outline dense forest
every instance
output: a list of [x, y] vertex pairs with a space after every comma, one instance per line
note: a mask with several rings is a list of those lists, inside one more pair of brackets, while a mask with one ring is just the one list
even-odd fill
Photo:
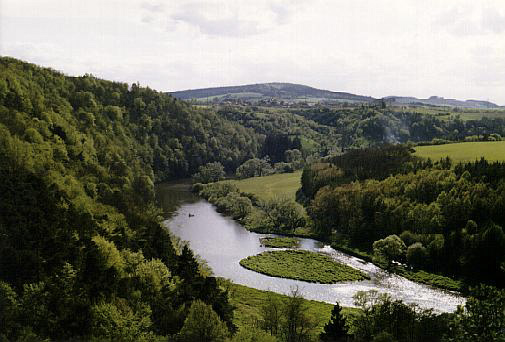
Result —
[[[174, 238], [161, 223], [161, 211], [156, 204], [154, 183], [196, 175], [213, 180], [235, 171], [239, 177], [263, 175], [283, 168], [282, 163], [291, 164], [289, 170], [303, 166], [305, 161], [338, 152], [341, 147], [377, 145], [387, 140], [380, 125], [373, 134], [375, 116], [383, 116], [386, 109], [372, 108], [342, 112], [343, 123], [326, 122], [312, 109], [295, 114], [285, 111], [194, 106], [147, 87], [107, 81], [89, 75], [74, 77], [4, 56], [0, 60], [0, 284], [0, 340], [191, 341], [311, 341], [319, 338], [297, 292], [284, 302], [266, 301], [262, 307], [262, 319], [249, 330], [237, 331], [227, 289], [200, 264], [188, 246]], [[308, 209], [309, 219], [299, 205], [288, 198], [262, 201], [229, 185], [197, 185], [197, 190], [220, 209], [255, 230], [287, 232], [301, 226], [313, 228], [323, 238], [374, 252], [381, 262], [401, 262], [422, 269], [504, 287], [504, 202], [503, 164], [480, 162], [450, 167], [450, 161], [422, 162], [412, 157], [407, 147], [387, 147], [384, 151], [372, 149], [335, 155], [305, 167], [300, 195]], [[342, 317], [338, 304], [319, 339], [326, 341], [452, 341], [500, 341], [504, 332], [503, 290], [483, 285], [472, 289], [465, 309], [452, 314], [437, 315], [372, 292], [356, 295], [359, 314]], [[490, 120], [489, 127], [482, 123], [461, 127], [460, 133], [503, 135]], [[389, 240], [400, 245], [401, 254], [387, 253]], [[369, 115], [370, 130], [365, 129], [363, 115]], [[420, 135], [418, 140], [431, 140], [431, 135]], [[430, 127], [442, 127], [434, 120]]]
[[483, 159], [472, 163], [459, 164], [452, 168], [450, 159], [445, 159], [435, 163], [418, 160], [410, 155], [409, 148], [398, 145], [349, 152], [341, 156], [329, 158], [327, 163], [312, 164], [304, 169], [301, 194], [308, 205], [308, 212], [318, 233], [328, 239], [374, 253], [377, 258], [387, 263], [394, 261], [407, 263], [412, 267], [465, 279], [467, 283], [483, 282], [501, 287], [505, 287], [505, 183], [503, 178], [505, 163], [500, 162], [490, 163]]
[[483, 117], [477, 120], [463, 120], [456, 114], [446, 119], [440, 118], [435, 115], [426, 114], [405, 110], [395, 110], [385, 105], [381, 106], [362, 106], [344, 109], [333, 109], [326, 107], [319, 107], [304, 109], [293, 109], [292, 112], [323, 125], [335, 128], [337, 133], [340, 137], [339, 145], [343, 148], [360, 148], [389, 143], [405, 143], [409, 142], [418, 143], [426, 142], [435, 143], [443, 143], [447, 141], [500, 140], [505, 134], [505, 118], [493, 118]]
[[179, 334], [194, 303], [204, 311], [211, 307], [230, 331], [234, 331], [232, 311], [225, 292], [219, 288], [214, 278], [203, 273], [190, 249], [174, 240], [160, 222], [160, 210], [155, 206], [153, 182], [188, 175], [205, 161], [217, 160], [232, 168], [259, 151], [261, 138], [250, 130], [224, 120], [214, 113], [196, 110], [170, 96], [145, 88], [100, 80], [91, 76], [71, 77], [9, 58], [1, 58], [0, 63], [0, 171], [2, 179], [0, 186], [0, 290], [2, 339], [81, 339], [139, 340]]

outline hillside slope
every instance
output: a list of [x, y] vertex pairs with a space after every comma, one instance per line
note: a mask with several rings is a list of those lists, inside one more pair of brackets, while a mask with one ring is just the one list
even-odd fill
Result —
[[171, 94], [176, 97], [182, 99], [204, 99], [218, 97], [224, 99], [239, 98], [245, 100], [256, 100], [272, 98], [283, 100], [298, 100], [300, 101], [309, 99], [330, 100], [342, 100], [356, 102], [370, 102], [374, 100], [372, 97], [362, 96], [344, 92], [336, 92], [318, 89], [303, 85], [288, 83], [264, 83], [260, 84], [254, 84], [238, 86], [233, 86], [188, 90], [172, 92]]
[[443, 97], [436, 96], [432, 96], [426, 99], [421, 99], [414, 97], [388, 96], [383, 99], [388, 100], [393, 104], [423, 105], [436, 106], [459, 107], [467, 108], [486, 109], [496, 109], [501, 107], [493, 103], [488, 101], [476, 100], [467, 100], [447, 99]]
[[97, 340], [122, 341], [171, 340], [181, 329], [192, 304], [199, 300], [212, 307], [229, 329], [233, 330], [233, 308], [229, 305], [226, 293], [219, 288], [215, 278], [202, 274], [191, 250], [174, 242], [161, 221], [160, 211], [155, 205], [153, 181], [187, 175], [201, 164], [212, 159], [234, 166], [258, 149], [257, 135], [210, 112], [198, 111], [168, 95], [134, 85], [105, 81], [90, 76], [72, 77], [11, 58], [0, 58], [0, 218], [0, 340]]

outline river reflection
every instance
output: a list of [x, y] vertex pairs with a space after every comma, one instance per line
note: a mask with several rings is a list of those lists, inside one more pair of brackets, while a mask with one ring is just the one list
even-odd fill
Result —
[[[301, 239], [300, 249], [329, 253], [334, 259], [361, 270], [371, 276], [370, 280], [332, 284], [316, 284], [295, 280], [271, 277], [248, 270], [240, 266], [239, 261], [244, 258], [270, 249], [260, 245], [259, 239], [268, 234], [258, 234], [250, 232], [231, 219], [218, 213], [211, 204], [188, 193], [187, 188], [170, 185], [158, 186], [158, 195], [167, 215], [172, 216], [164, 222], [172, 233], [189, 243], [194, 252], [206, 260], [216, 276], [227, 278], [236, 283], [263, 290], [269, 290], [280, 293], [289, 293], [291, 289], [298, 286], [304, 298], [333, 303], [338, 302], [345, 306], [353, 306], [353, 295], [358, 291], [375, 290], [388, 293], [394, 298], [400, 299], [407, 303], [414, 303], [423, 308], [431, 308], [440, 312], [453, 312], [459, 304], [464, 304], [464, 298], [452, 293], [412, 282], [402, 277], [385, 272], [373, 264], [345, 254], [312, 239]], [[177, 191], [181, 192], [173, 196]]]

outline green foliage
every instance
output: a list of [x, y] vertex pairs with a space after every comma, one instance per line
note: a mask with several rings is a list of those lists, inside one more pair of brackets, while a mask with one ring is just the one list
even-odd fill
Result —
[[421, 242], [417, 242], [412, 244], [407, 248], [406, 256], [407, 262], [414, 267], [418, 268], [422, 268], [425, 264], [426, 261], [429, 256], [429, 253], [427, 249], [423, 246]]
[[311, 108], [295, 110], [292, 112], [332, 129], [339, 139], [338, 146], [345, 148], [361, 148], [389, 143], [426, 142], [432, 143], [436, 139], [449, 141], [462, 141], [469, 136], [479, 136], [485, 141], [493, 134], [504, 136], [505, 122], [502, 112], [489, 112], [458, 115], [448, 115], [438, 116], [446, 110], [418, 107], [393, 107], [379, 108], [375, 106], [357, 106], [353, 108], [345, 108], [319, 106]]
[[251, 328], [247, 330], [242, 330], [237, 333], [231, 340], [231, 342], [274, 342], [278, 341], [275, 337], [264, 331], [258, 328]]
[[0, 340], [136, 340], [166, 338], [180, 331], [192, 302], [200, 298], [213, 307], [224, 322], [232, 329], [233, 308], [229, 305], [226, 293], [219, 288], [214, 278], [201, 276], [194, 254], [184, 251], [179, 255], [174, 248], [171, 235], [161, 223], [160, 211], [154, 204], [154, 181], [191, 175], [200, 166], [211, 161], [221, 162], [230, 170], [260, 151], [259, 136], [210, 112], [193, 108], [163, 93], [139, 86], [101, 80], [90, 75], [72, 77], [2, 56], [0, 63], [0, 191], [0, 302]]
[[302, 207], [293, 200], [286, 197], [278, 198], [268, 198], [265, 200], [258, 200], [253, 195], [241, 192], [237, 186], [233, 183], [227, 182], [221, 182], [204, 185], [198, 184], [194, 186], [194, 190], [198, 190], [198, 194], [217, 206], [217, 210], [233, 217], [241, 221], [249, 229], [257, 231], [276, 232], [293, 232], [296, 228], [305, 226], [305, 214]]
[[[283, 250], [281, 251], [267, 251], [254, 256], [250, 256], [240, 261], [241, 266], [254, 271], [272, 276], [301, 280], [311, 282], [331, 284], [342, 281], [355, 281], [369, 278], [360, 271], [335, 261], [329, 256], [319, 253], [300, 250]], [[306, 267], [306, 265], [311, 265], [311, 267]]]
[[99, 266], [103, 269], [106, 270], [113, 268], [118, 272], [121, 272], [124, 266], [124, 263], [119, 251], [113, 242], [108, 241], [101, 236], [97, 235], [91, 239], [95, 243], [98, 250]]
[[193, 177], [194, 182], [206, 184], [207, 183], [216, 182], [224, 179], [225, 174], [223, 165], [218, 162], [213, 162], [215, 163], [210, 163], [200, 166], [197, 173], [194, 174]]
[[[405, 173], [401, 171], [383, 180], [368, 179], [360, 182], [322, 186], [306, 209], [315, 228], [323, 238], [332, 239], [336, 237], [347, 242], [348, 246], [370, 251], [375, 241], [383, 240], [390, 235], [400, 235], [402, 239], [397, 239], [397, 253], [382, 252], [385, 243], [376, 246], [376, 261], [382, 260], [391, 267], [391, 260], [407, 261], [410, 266], [451, 277], [462, 278], [471, 283], [481, 281], [502, 286], [505, 282], [505, 274], [500, 266], [505, 257], [504, 228], [505, 194], [503, 185], [504, 163], [491, 163], [481, 160], [476, 162], [458, 165], [453, 169], [446, 169], [451, 163], [419, 164], [417, 171]], [[404, 260], [402, 242], [410, 248]], [[434, 284], [447, 282], [430, 276]]]
[[147, 340], [151, 326], [151, 322], [150, 317], [151, 313], [149, 307], [143, 306], [134, 311], [125, 300], [119, 300], [114, 303], [109, 303], [103, 302], [96, 304], [91, 307], [92, 325], [90, 331], [92, 339], [101, 339], [113, 341], [117, 340], [126, 341], [134, 341]]
[[265, 200], [259, 202], [259, 207], [262, 211], [262, 217], [259, 218], [259, 222], [252, 223], [262, 230], [273, 232], [292, 232], [298, 227], [305, 226], [305, 214], [301, 206], [293, 200], [286, 197], [273, 197], [275, 198]]
[[464, 289], [463, 282], [459, 280], [455, 280], [451, 278], [437, 274], [430, 273], [423, 270], [419, 270], [413, 271], [399, 268], [395, 270], [398, 274], [408, 279], [419, 283], [431, 285], [436, 287], [453, 291], [461, 291]]
[[314, 331], [318, 324], [309, 313], [309, 308], [306, 302], [301, 296], [298, 289], [294, 289], [288, 297], [283, 301], [279, 301], [276, 297], [268, 296], [262, 307], [262, 314], [261, 327], [272, 335], [277, 337], [281, 341], [291, 342], [298, 341], [311, 341]]
[[[287, 300], [288, 296], [268, 291], [264, 291], [235, 284], [222, 280], [227, 288], [230, 295], [230, 302], [236, 307], [234, 320], [239, 328], [239, 331], [245, 331], [259, 327], [268, 331], [271, 329], [266, 326], [272, 326], [272, 319], [264, 319], [264, 309], [270, 306], [268, 302], [273, 300], [277, 304], [279, 315], [281, 317], [281, 311], [282, 303]], [[325, 323], [329, 320], [333, 305], [327, 303], [311, 300], [304, 300], [305, 305], [308, 307], [307, 312], [318, 325], [313, 334], [319, 334], [322, 330]], [[348, 308], [343, 308], [343, 314], [348, 317], [355, 313], [358, 309]]]
[[448, 317], [444, 315], [436, 315], [430, 310], [422, 310], [414, 305], [407, 305], [399, 300], [393, 300], [386, 294], [380, 294], [375, 291], [369, 291], [367, 292], [359, 292], [354, 296], [355, 300], [355, 305], [362, 309], [361, 313], [355, 317], [351, 323], [351, 332], [354, 336], [354, 341], [417, 341], [421, 342], [430, 341], [442, 341], [445, 334], [449, 334], [449, 326]]
[[491, 341], [505, 341], [505, 290], [500, 290], [489, 286], [481, 285], [471, 290], [471, 294], [465, 305], [465, 309], [461, 308], [457, 311], [452, 323], [452, 337], [449, 341], [474, 341], [478, 342]]
[[402, 240], [396, 235], [390, 235], [385, 238], [380, 240], [375, 241], [373, 244], [374, 257], [380, 260], [384, 260], [390, 267], [393, 261], [400, 261], [405, 258], [406, 247]]
[[267, 160], [263, 159], [254, 158], [248, 160], [241, 165], [236, 169], [236, 173], [237, 177], [242, 178], [258, 177], [265, 176], [269, 175], [273, 173], [272, 167]]
[[322, 342], [337, 342], [342, 341], [342, 342], [347, 340], [347, 334], [348, 328], [346, 325], [346, 319], [342, 313], [342, 309], [338, 302], [337, 302], [332, 309], [330, 321], [324, 326], [324, 331], [318, 336]]
[[16, 292], [10, 287], [7, 283], [0, 281], [0, 340], [5, 340], [14, 339], [16, 328], [18, 328], [19, 303]]
[[294, 248], [299, 246], [300, 240], [296, 238], [284, 237], [263, 237], [265, 238], [260, 238], [260, 243], [264, 246], [270, 248]]
[[197, 342], [201, 341], [218, 342], [225, 342], [229, 333], [226, 326], [220, 319], [217, 314], [213, 311], [211, 306], [207, 305], [201, 301], [198, 300], [193, 302], [180, 333], [179, 338], [181, 341], [188, 342]]
[[282, 311], [283, 319], [280, 324], [282, 340], [287, 342], [304, 341], [310, 341], [312, 333], [317, 324], [309, 314], [308, 316], [308, 308], [298, 289], [293, 289], [287, 300], [285, 303]]
[[272, 109], [264, 107], [250, 106], [244, 107], [227, 105], [218, 107], [218, 114], [227, 119], [239, 123], [245, 127], [253, 129], [257, 133], [266, 137], [262, 149], [262, 156], [269, 156], [273, 162], [287, 162], [293, 165], [296, 170], [304, 161], [296, 158], [299, 157], [298, 152], [286, 152], [297, 150], [301, 152], [303, 159], [311, 155], [324, 156], [337, 149], [338, 137], [335, 133], [335, 129], [315, 122], [297, 114], [290, 110], [280, 108]]
[[205, 198], [216, 206], [218, 211], [229, 215], [238, 220], [243, 220], [247, 218], [253, 210], [253, 205], [249, 194], [240, 193], [238, 188], [233, 184], [226, 182], [222, 182], [220, 183], [216, 183], [204, 185], [200, 184], [195, 185], [194, 190], [198, 191], [199, 195]]

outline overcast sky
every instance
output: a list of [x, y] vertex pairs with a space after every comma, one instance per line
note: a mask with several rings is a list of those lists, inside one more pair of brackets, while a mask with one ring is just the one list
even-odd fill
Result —
[[489, 100], [505, 106], [505, 0], [486, 1], [474, 0], [348, 0], [306, 1], [218, 0], [212, 1], [156, 0], [0, 0], [0, 54], [11, 56], [60, 70], [70, 75], [93, 74], [98, 77], [131, 83], [135, 82], [165, 91], [279, 81], [305, 84], [318, 88], [381, 97], [391, 95], [426, 97], [437, 95], [449, 98]]

